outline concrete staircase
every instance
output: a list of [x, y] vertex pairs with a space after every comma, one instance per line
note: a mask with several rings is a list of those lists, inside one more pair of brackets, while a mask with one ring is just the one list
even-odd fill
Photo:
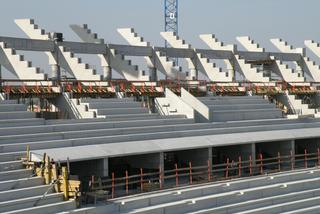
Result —
[[[145, 71], [139, 70], [138, 66], [136, 65], [132, 65], [131, 60], [126, 60], [124, 55], [118, 54], [115, 49], [108, 49], [108, 57], [105, 55], [98, 54], [97, 56], [101, 59], [101, 64], [104, 68], [109, 66], [113, 68], [121, 75], [127, 80], [132, 81], [149, 81], [150, 79], [149, 75], [145, 75]], [[80, 39], [85, 42], [103, 44], [104, 40], [98, 37], [97, 33], [92, 33], [91, 29], [88, 28], [88, 25], [84, 24], [85, 25], [70, 25], [71, 29], [75, 32]]]
[[241, 58], [241, 56], [237, 54], [234, 55], [235, 61], [235, 67], [244, 75], [245, 79], [251, 82], [269, 82], [270, 80], [270, 78], [269, 77], [265, 77], [263, 72], [259, 72], [259, 70], [255, 67], [254, 67], [250, 64], [247, 63], [245, 59]]
[[270, 103], [266, 100], [259, 96], [241, 96], [237, 97], [225, 96], [220, 97], [199, 97], [198, 99], [204, 104], [209, 107], [212, 117], [212, 121], [218, 122], [227, 121], [249, 120], [266, 119], [282, 118], [282, 113], [280, 109], [277, 109], [275, 105]]
[[[280, 60], [276, 59], [275, 57], [271, 56], [271, 59], [275, 60], [275, 62], [273, 65], [273, 69], [277, 71], [277, 72], [285, 81], [290, 82], [303, 82], [304, 80], [304, 76], [303, 78], [302, 73], [296, 70], [292, 69], [289, 68], [287, 64], [285, 64]], [[244, 37], [237, 37], [237, 39], [248, 51], [263, 52], [266, 50], [260, 46], [259, 44], [254, 42], [250, 37], [246, 36]], [[271, 40], [272, 43], [275, 44], [278, 49], [283, 52], [284, 51], [292, 51], [289, 53], [296, 53], [299, 51], [303, 51], [299, 49], [293, 49], [284, 42], [281, 40]], [[295, 63], [297, 68], [299, 67], [297, 63]]]
[[315, 109], [310, 109], [308, 104], [303, 104], [301, 99], [298, 99], [296, 95], [286, 94], [281, 94], [277, 96], [277, 99], [279, 99], [279, 101], [285, 104], [294, 114], [301, 115], [314, 115], [315, 113]]
[[[298, 71], [298, 72], [293, 69], [289, 69], [288, 66], [281, 61], [280, 60], [276, 60], [276, 64], [277, 68], [281, 74], [284, 80], [288, 82], [304, 82], [304, 77], [303, 77], [301, 72]], [[270, 39], [271, 43], [281, 51], [281, 52], [286, 53], [297, 53], [302, 55], [303, 58], [305, 55], [305, 49], [303, 48], [295, 48], [287, 43], [287, 42], [279, 38], [275, 38], [277, 39]], [[300, 68], [300, 66], [296, 63], [298, 62], [294, 62], [296, 68]]]
[[236, 45], [226, 45], [222, 42], [219, 41], [214, 34], [203, 34], [199, 36], [211, 49], [215, 50], [219, 50], [230, 51], [235, 52], [236, 48]]
[[282, 78], [287, 82], [304, 82], [304, 78], [301, 73], [302, 72], [297, 72], [295, 69], [289, 68], [288, 64], [283, 63], [281, 60], [275, 60], [275, 62], [274, 67], [277, 72], [277, 73], [281, 74]]
[[232, 82], [232, 77], [228, 72], [224, 72], [221, 67], [217, 67], [215, 63], [211, 63], [209, 59], [207, 58], [202, 54], [197, 54], [197, 58], [200, 63], [199, 65], [200, 71], [201, 71], [206, 74], [211, 81], [220, 82]]
[[261, 46], [257, 43], [255, 43], [255, 41], [248, 36], [243, 36], [239, 37], [236, 37], [237, 41], [244, 47], [248, 50], [250, 51], [257, 52], [264, 52], [265, 50], [264, 48], [260, 47]]
[[[221, 70], [221, 68], [216, 67], [215, 63], [210, 63], [210, 59], [207, 58], [201, 54], [197, 54], [197, 60], [199, 63], [199, 70], [207, 76], [210, 80], [210, 81], [219, 82], [231, 82], [232, 80], [232, 76], [227, 74], [228, 73]], [[174, 32], [160, 32], [161, 36], [173, 47], [175, 48], [179, 48], [190, 49], [191, 45], [186, 43], [185, 40], [180, 39]], [[191, 59], [187, 59], [187, 61], [189, 65], [189, 69], [194, 69], [192, 60]]]
[[320, 66], [315, 63], [317, 62], [310, 60], [310, 58], [308, 57], [303, 57], [302, 61], [301, 59], [301, 64], [302, 70], [306, 71], [311, 77], [315, 82], [320, 82]]
[[8, 47], [6, 43], [2, 42], [0, 42], [0, 64], [2, 65], [8, 70], [14, 74], [20, 79], [25, 80], [44, 80], [47, 78], [46, 74], [40, 72], [40, 68], [36, 67], [33, 67], [31, 62], [25, 60], [23, 55], [20, 55], [15, 52], [17, 51], [13, 49]]
[[[185, 80], [186, 78], [186, 74], [181, 72], [182, 70], [181, 66], [176, 66], [174, 61], [171, 60], [160, 52], [161, 51], [155, 51], [155, 59], [149, 58], [151, 57], [145, 57], [145, 58], [149, 67], [155, 67], [168, 78], [173, 79]], [[124, 39], [131, 45], [137, 46], [150, 47], [150, 43], [145, 41], [144, 41], [143, 37], [138, 36], [138, 35], [134, 30], [133, 28], [119, 28], [121, 29], [117, 29], [117, 30]], [[151, 61], [155, 60], [155, 64]]]
[[101, 76], [97, 74], [95, 69], [91, 69], [87, 63], [82, 63], [82, 59], [78, 57], [75, 56], [74, 53], [69, 50], [68, 49], [68, 48], [61, 46], [59, 46], [60, 53], [62, 54], [65, 60], [65, 64], [64, 67], [68, 67], [68, 70], [71, 70], [78, 81], [79, 80], [86, 80], [99, 81], [101, 80]]
[[[64, 47], [60, 46], [59, 48], [62, 58], [59, 62], [61, 66], [74, 76], [78, 80], [85, 80], [100, 81], [101, 79], [100, 75], [97, 75], [95, 71], [89, 68], [87, 64], [81, 63], [81, 59], [74, 56], [74, 53], [70, 52]], [[45, 32], [45, 30], [39, 28], [39, 26], [35, 24], [33, 19], [16, 19], [15, 22], [27, 35], [29, 37], [33, 39], [49, 40], [51, 39], [49, 34]], [[46, 52], [49, 58], [49, 64], [57, 64], [54, 54], [50, 52]], [[86, 85], [89, 83], [83, 83]]]
[[291, 45], [287, 44], [289, 43], [280, 38], [273, 38], [275, 39], [270, 39], [271, 43], [281, 51], [281, 52], [286, 53], [297, 53], [303, 55], [301, 56], [305, 56], [305, 49], [303, 48], [295, 48]]
[[138, 195], [115, 199], [108, 205], [93, 207], [89, 207], [78, 211], [79, 214], [84, 213], [88, 214], [93, 213], [99, 214], [108, 212], [113, 213], [140, 214], [180, 214], [184, 213], [193, 214], [207, 214], [215, 213], [219, 214], [240, 213], [317, 213], [320, 192], [319, 179], [319, 169], [312, 169], [283, 173], [279, 173], [268, 176], [268, 175], [252, 178], [241, 179], [232, 181], [226, 181], [214, 184], [198, 185], [199, 186], [179, 188], [152, 193]]

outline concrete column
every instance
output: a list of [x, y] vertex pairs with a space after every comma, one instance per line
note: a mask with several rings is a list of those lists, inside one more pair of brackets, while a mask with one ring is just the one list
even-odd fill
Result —
[[295, 161], [295, 152], [296, 154], [295, 149], [295, 140], [291, 140], [290, 143], [290, 148], [289, 148], [292, 152], [293, 157], [293, 161]]
[[208, 159], [210, 166], [211, 170], [212, 168], [212, 161], [213, 163], [212, 156], [213, 156], [212, 152], [213, 148], [211, 147], [209, 147], [208, 150]]
[[149, 67], [149, 73], [151, 81], [157, 81], [157, 69], [154, 67]]
[[106, 80], [111, 80], [112, 78], [112, 68], [109, 66], [105, 66], [101, 67], [103, 68], [103, 79]]
[[159, 182], [163, 183], [161, 184], [164, 185], [164, 180], [163, 176], [164, 172], [163, 174], [164, 170], [164, 154], [165, 153], [161, 152], [159, 154], [159, 171], [160, 169], [162, 174], [161, 176], [161, 180]]
[[102, 176], [105, 177], [109, 176], [109, 160], [108, 158], [104, 158], [103, 160], [102, 158]]
[[252, 162], [254, 166], [256, 163], [256, 147], [255, 143], [251, 143], [253, 144], [250, 144], [251, 150], [251, 152]]

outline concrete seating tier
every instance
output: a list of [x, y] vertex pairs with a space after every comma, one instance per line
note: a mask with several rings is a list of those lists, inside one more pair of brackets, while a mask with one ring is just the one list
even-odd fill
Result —
[[[301, 210], [296, 213], [304, 213], [303, 210], [314, 210], [318, 206], [315, 202], [319, 201], [320, 189], [319, 178], [320, 172], [317, 168], [313, 170], [305, 170], [286, 172], [266, 176], [228, 181], [212, 184], [200, 185], [192, 187], [185, 187], [145, 194], [130, 196], [111, 200], [111, 204], [103, 206], [89, 207], [82, 210], [77, 210], [76, 213], [87, 214], [93, 213], [97, 214], [109, 212], [116, 214], [121, 213], [131, 214], [136, 213], [151, 214], [171, 214], [194, 213], [203, 214], [216, 213], [220, 214], [233, 213], [278, 213], [288, 211]], [[72, 211], [65, 213], [74, 213]]]
[[[234, 126], [227, 128], [213, 128], [214, 124], [195, 124], [160, 126], [149, 126], [147, 129], [143, 127], [127, 128], [84, 131], [53, 133], [34, 134], [26, 135], [15, 135], [13, 140], [9, 140], [12, 138], [7, 136], [0, 137], [2, 140], [0, 151], [4, 153], [21, 151], [25, 151], [28, 144], [33, 150], [55, 148], [78, 146], [101, 144], [144, 140], [163, 139], [167, 138], [186, 137], [221, 134], [225, 134], [260, 131], [282, 130], [286, 130], [304, 128], [314, 128], [319, 127], [320, 123], [316, 122], [312, 123], [293, 123], [274, 125], [271, 124], [265, 125], [266, 124], [250, 126], [245, 125], [238, 127]], [[286, 120], [290, 122], [292, 120]]]
[[[0, 213], [54, 213], [68, 210], [75, 209], [76, 205], [74, 201], [63, 202], [63, 193], [55, 193], [51, 185], [44, 185], [43, 178], [34, 176], [32, 170], [24, 168], [21, 158], [26, 156], [25, 151], [21, 152], [14, 152], [10, 153], [0, 153]], [[14, 139], [13, 133], [22, 136], [27, 133], [37, 133], [37, 130], [44, 131], [50, 129], [50, 126], [45, 126], [46, 122], [44, 119], [39, 119], [35, 118], [35, 114], [26, 110], [26, 106], [22, 104], [17, 104], [17, 102], [13, 100], [7, 100], [3, 101], [0, 101], [0, 128], [2, 131], [2, 136]], [[28, 131], [23, 132], [23, 128]], [[43, 129], [41, 127], [48, 127]]]
[[268, 119], [281, 118], [282, 114], [281, 110], [276, 108], [275, 104], [269, 103], [269, 101], [258, 96], [209, 96], [207, 97], [199, 97], [198, 99], [204, 104], [208, 107], [212, 115], [212, 121], [218, 121], [216, 122], [225, 121], [252, 120], [261, 119]]

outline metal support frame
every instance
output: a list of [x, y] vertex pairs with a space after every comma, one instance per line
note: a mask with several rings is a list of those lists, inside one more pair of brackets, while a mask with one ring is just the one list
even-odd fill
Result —
[[[167, 32], [172, 32], [176, 33], [177, 36], [178, 34], [178, 0], [165, 0], [164, 9], [164, 18], [165, 22], [164, 31]], [[165, 40], [165, 48], [171, 47], [169, 43]], [[178, 64], [178, 58], [175, 58], [174, 60], [176, 64], [177, 66]]]

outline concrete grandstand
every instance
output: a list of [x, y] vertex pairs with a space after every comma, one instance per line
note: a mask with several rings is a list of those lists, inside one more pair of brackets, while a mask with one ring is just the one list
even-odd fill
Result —
[[[304, 48], [293, 48], [281, 39], [270, 40], [281, 52], [268, 52], [249, 37], [236, 38], [248, 51], [239, 51], [235, 45], [225, 45], [210, 33], [199, 36], [211, 49], [195, 49], [173, 33], [160, 33], [173, 48], [153, 47], [131, 28], [122, 28], [118, 30], [130, 45], [107, 44], [85, 25], [70, 25], [83, 42], [64, 41], [60, 33], [47, 33], [30, 19], [21, 19], [15, 21], [29, 38], [0, 37], [0, 65], [16, 76], [16, 79], [1, 79], [0, 114], [0, 213], [9, 213], [317, 213], [319, 209], [320, 122], [318, 111], [320, 105], [319, 88], [319, 67], [307, 57]], [[35, 67], [16, 51], [42, 51], [48, 56], [52, 71], [51, 76]], [[102, 76], [75, 54], [90, 54], [99, 57], [103, 72]], [[149, 70], [143, 71], [124, 56], [143, 56]], [[177, 57], [187, 61], [187, 73], [169, 58]], [[305, 45], [317, 54], [320, 50], [315, 42], [306, 40]], [[222, 69], [213, 60], [223, 60], [231, 70]], [[113, 72], [117, 72], [124, 79], [113, 79]], [[62, 68], [68, 73], [67, 79], [60, 76]], [[204, 75], [206, 79], [199, 79], [198, 71]], [[160, 79], [159, 74], [165, 75], [166, 79]]]

